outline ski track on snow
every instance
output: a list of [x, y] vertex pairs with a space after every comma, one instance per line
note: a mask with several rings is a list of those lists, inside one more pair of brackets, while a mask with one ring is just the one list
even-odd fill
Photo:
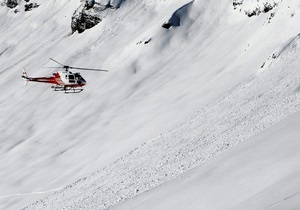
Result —
[[64, 188], [57, 188], [59, 189], [54, 189], [46, 191], [33, 192], [29, 193], [17, 193], [8, 195], [0, 196], [0, 199], [11, 197], [20, 196], [26, 196], [38, 194], [44, 194], [52, 192], [58, 191]]
[[277, 203], [274, 203], [271, 205], [263, 209], [266, 210], [271, 209], [277, 206], [286, 201], [296, 197], [300, 195], [300, 191], [298, 192], [293, 194], [289, 196], [284, 198], [284, 199], [281, 200], [276, 202]]
[[83, 178], [68, 186], [23, 209], [59, 208], [82, 209], [107, 209], [147, 191], [202, 164], [228, 149], [249, 138], [267, 129], [287, 116], [300, 110], [300, 73], [297, 67], [297, 60], [300, 55], [299, 48], [299, 34], [290, 47], [271, 63], [270, 67], [259, 74], [240, 84], [223, 97], [208, 104], [187, 120], [165, 134], [146, 142], [123, 157], [88, 177]]

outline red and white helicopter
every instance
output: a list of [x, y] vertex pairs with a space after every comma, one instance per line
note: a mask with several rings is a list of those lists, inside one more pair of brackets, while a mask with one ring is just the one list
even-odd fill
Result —
[[49, 59], [61, 65], [60, 67], [48, 67], [51, 68], [62, 68], [65, 70], [63, 71], [58, 71], [53, 73], [53, 76], [49, 77], [28, 77], [28, 76], [24, 68], [23, 69], [23, 73], [22, 77], [25, 82], [26, 86], [29, 81], [32, 82], [37, 82], [54, 84], [56, 85], [50, 87], [54, 89], [54, 91], [63, 91], [66, 93], [79, 93], [83, 90], [83, 86], [86, 85], [86, 80], [79, 74], [81, 73], [73, 73], [68, 70], [71, 69], [85, 70], [92, 71], [101, 71], [106, 72], [109, 70], [95, 69], [87, 68], [75, 67], [64, 65], [57, 61], [51, 58]]

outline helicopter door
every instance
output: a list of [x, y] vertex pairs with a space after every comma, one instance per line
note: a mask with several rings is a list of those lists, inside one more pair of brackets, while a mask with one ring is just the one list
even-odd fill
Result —
[[68, 79], [69, 77], [69, 82], [71, 83], [75, 83], [75, 79], [74, 75], [70, 74], [69, 73]]

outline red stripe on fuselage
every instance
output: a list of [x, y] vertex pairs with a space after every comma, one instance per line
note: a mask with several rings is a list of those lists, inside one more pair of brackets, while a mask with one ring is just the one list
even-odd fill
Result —
[[29, 81], [34, 82], [49, 83], [55, 84], [59, 85], [59, 84], [54, 77], [38, 77], [36, 78], [28, 78]]

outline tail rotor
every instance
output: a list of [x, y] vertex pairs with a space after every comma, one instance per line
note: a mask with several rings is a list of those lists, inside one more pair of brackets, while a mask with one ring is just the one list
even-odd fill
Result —
[[21, 69], [23, 70], [22, 77], [24, 81], [24, 86], [27, 86], [29, 79], [29, 78], [25, 69], [26, 68]]

